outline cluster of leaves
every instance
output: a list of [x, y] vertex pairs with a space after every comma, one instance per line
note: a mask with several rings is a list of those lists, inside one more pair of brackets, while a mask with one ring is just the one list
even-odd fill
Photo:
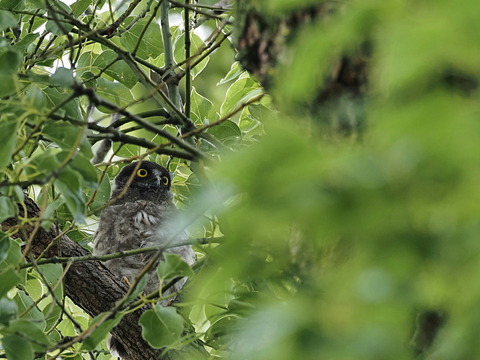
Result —
[[[1, 352], [9, 359], [27, 359], [66, 356], [73, 358], [110, 359], [105, 342], [108, 331], [119, 322], [124, 312], [101, 314], [92, 319], [65, 296], [62, 281], [68, 268], [58, 264], [33, 265], [30, 251], [32, 238], [25, 237], [24, 228], [39, 227], [48, 230], [53, 224], [64, 234], [89, 250], [98, 214], [110, 195], [110, 182], [123, 164], [139, 159], [148, 159], [164, 165], [177, 174], [174, 187], [180, 206], [187, 206], [193, 194], [198, 193], [199, 175], [205, 172], [204, 161], [218, 158], [220, 154], [252, 143], [264, 131], [260, 116], [269, 108], [269, 100], [255, 81], [233, 61], [233, 52], [228, 39], [230, 33], [228, 15], [217, 15], [214, 7], [172, 7], [168, 1], [85, 1], [1, 0], [0, 5], [0, 114], [0, 166], [1, 170], [0, 221], [18, 217], [18, 226], [4, 227], [0, 242], [0, 314]], [[174, 308], [166, 309], [158, 306], [145, 314], [141, 321], [145, 338], [156, 348], [181, 346], [184, 321]], [[177, 259], [169, 259], [158, 272], [165, 283], [180, 276], [192, 275], [191, 269]], [[39, 219], [20, 216], [25, 195], [35, 199], [41, 210]], [[217, 223], [212, 215], [210, 220], [195, 229], [194, 237], [207, 238], [218, 235]], [[230, 60], [217, 69], [218, 53], [227, 55]], [[210, 80], [210, 84], [196, 80], [200, 74]], [[169, 27], [169, 21], [177, 18], [186, 19]], [[140, 287], [123, 302], [132, 302]], [[102, 151], [102, 146], [107, 148], [96, 162], [91, 160]], [[80, 335], [82, 343], [68, 340]], [[189, 163], [196, 159], [197, 172]]]
[[[274, 97], [280, 110], [281, 123], [267, 128], [268, 136], [246, 151], [226, 158], [215, 174], [216, 183], [233, 185], [242, 196], [219, 217], [228, 242], [208, 253], [216, 265], [202, 274], [210, 289], [197, 289], [202, 296], [217, 300], [223, 284], [232, 277], [237, 279], [224, 303], [228, 310], [218, 312], [218, 334], [225, 334], [219, 348], [234, 350], [233, 359], [410, 359], [419, 356], [438, 359], [477, 358], [479, 354], [474, 336], [480, 314], [477, 305], [479, 290], [475, 275], [480, 270], [478, 234], [480, 230], [478, 189], [480, 128], [479, 123], [479, 24], [474, 13], [480, 11], [480, 5], [472, 0], [461, 4], [450, 1], [370, 1], [349, 1], [326, 22], [315, 22], [301, 29], [289, 52], [289, 59], [275, 79]], [[338, 57], [355, 53], [366, 41], [371, 51], [368, 95], [364, 100], [368, 128], [359, 142], [322, 140], [318, 125], [323, 119], [298, 119], [305, 112], [296, 105], [314, 102], [318, 86], [338, 64]], [[256, 4], [265, 16], [281, 16], [301, 6], [297, 1], [272, 1]], [[441, 321], [415, 332], [415, 317], [423, 311], [436, 312], [445, 322], [434, 343], [430, 344]]]
[[[447, 320], [430, 351], [421, 356], [439, 359], [478, 358], [476, 336], [479, 291], [475, 275], [479, 269], [479, 201], [476, 197], [479, 175], [479, 21], [480, 4], [475, 1], [390, 1], [374, 0], [346, 2], [327, 22], [315, 21], [300, 28], [274, 77], [272, 92], [279, 111], [272, 116], [269, 102], [252, 78], [229, 57], [216, 59], [229, 35], [229, 20], [210, 12], [208, 7], [188, 7], [191, 23], [171, 27], [171, 41], [155, 20], [162, 2], [141, 1], [135, 9], [102, 10], [103, 1], [77, 1], [68, 6], [58, 1], [1, 1], [0, 80], [6, 85], [1, 88], [0, 161], [3, 177], [0, 210], [1, 220], [15, 215], [26, 188], [42, 207], [41, 219], [21, 219], [22, 224], [56, 225], [87, 248], [91, 232], [82, 222], [91, 223], [109, 193], [109, 180], [118, 170], [119, 162], [146, 157], [177, 171], [174, 187], [179, 203], [190, 208], [193, 217], [206, 210], [207, 221], [193, 230], [196, 238], [223, 236], [221, 243], [196, 248], [205, 265], [195, 275], [174, 257], [157, 270], [166, 281], [182, 274], [192, 277], [181, 305], [183, 316], [189, 319], [213, 356], [237, 359], [412, 359], [415, 354], [410, 344], [417, 312], [427, 310], [446, 314]], [[92, 321], [64, 296], [62, 289], [63, 267], [52, 263], [25, 268], [20, 244], [4, 235], [0, 243], [0, 319], [3, 349], [9, 359], [49, 358], [62, 346], [62, 338], [97, 328], [83, 345], [76, 343], [64, 349], [64, 357], [111, 359], [102, 340], [119, 319], [100, 315]], [[367, 42], [370, 48], [369, 91], [363, 103], [368, 128], [359, 142], [323, 140], [318, 118], [306, 118], [298, 104], [315, 102], [319, 84], [333, 72], [339, 57], [350, 55]], [[183, 320], [173, 308], [154, 307], [142, 316], [143, 336], [155, 347], [179, 348], [186, 341]], [[314, 1], [268, 0], [258, 3], [244, 1], [242, 8], [254, 7], [264, 15], [277, 18]], [[98, 166], [91, 165], [92, 143], [112, 139], [114, 156]], [[184, 29], [203, 21], [213, 35], [207, 41]], [[166, 99], [151, 72], [165, 79]], [[126, 19], [110, 34], [112, 21], [128, 12]], [[211, 78], [223, 95], [201, 81]], [[121, 119], [109, 124], [112, 112], [121, 114]], [[185, 9], [172, 9], [169, 14], [185, 15]], [[176, 95], [182, 93], [186, 105], [181, 108]], [[205, 165], [206, 157], [221, 161]], [[9, 237], [22, 227], [5, 231]], [[168, 75], [182, 83], [168, 82]], [[215, 70], [222, 63], [223, 75]]]

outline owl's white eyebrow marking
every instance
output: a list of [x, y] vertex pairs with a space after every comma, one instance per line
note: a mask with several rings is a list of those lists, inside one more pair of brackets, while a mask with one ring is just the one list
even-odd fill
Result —
[[153, 169], [153, 172], [156, 177], [161, 177], [162, 173], [159, 169]]

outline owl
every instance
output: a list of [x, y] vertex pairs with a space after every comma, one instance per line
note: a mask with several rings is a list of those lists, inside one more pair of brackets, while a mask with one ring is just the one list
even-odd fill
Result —
[[[153, 246], [167, 245], [172, 239], [167, 228], [167, 224], [177, 211], [172, 199], [170, 174], [166, 169], [153, 162], [147, 161], [141, 161], [125, 166], [115, 178], [113, 191], [110, 199], [112, 203], [103, 209], [100, 215], [98, 228], [94, 236], [94, 255], [100, 255]], [[133, 284], [135, 277], [153, 257], [152, 253], [147, 253], [116, 259], [109, 260], [104, 263], [114, 275], [120, 279]], [[188, 244], [164, 250], [164, 253], [171, 253], [179, 255], [187, 264], [192, 264], [195, 258], [193, 249]], [[156, 265], [147, 274], [147, 282], [144, 292], [148, 293], [159, 289], [159, 281], [156, 274]], [[112, 354], [123, 359], [128, 359], [120, 343], [115, 338], [109, 337], [108, 346]], [[165, 296], [181, 289], [186, 280], [181, 280], [162, 294]], [[176, 236], [186, 237], [185, 233]], [[168, 300], [164, 300], [163, 305], [167, 304]]]

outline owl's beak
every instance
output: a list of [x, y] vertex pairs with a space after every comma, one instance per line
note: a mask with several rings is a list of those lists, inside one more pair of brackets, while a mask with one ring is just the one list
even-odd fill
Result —
[[155, 180], [157, 187], [161, 187], [162, 181], [162, 173], [156, 169], [154, 169]]

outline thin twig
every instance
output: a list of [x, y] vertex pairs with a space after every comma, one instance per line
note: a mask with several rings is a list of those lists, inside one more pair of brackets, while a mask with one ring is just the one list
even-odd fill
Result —
[[56, 256], [37, 260], [35, 264], [33, 262], [22, 264], [19, 268], [23, 269], [32, 267], [36, 265], [53, 264], [73, 263], [89, 261], [104, 261], [126, 257], [142, 254], [160, 251], [180, 246], [196, 244], [205, 244], [218, 243], [222, 238], [217, 237], [213, 238], [204, 238], [190, 239], [183, 241], [177, 241], [173, 244], [163, 245], [141, 248], [113, 253], [104, 255], [88, 255], [76, 257], [62, 257]]

